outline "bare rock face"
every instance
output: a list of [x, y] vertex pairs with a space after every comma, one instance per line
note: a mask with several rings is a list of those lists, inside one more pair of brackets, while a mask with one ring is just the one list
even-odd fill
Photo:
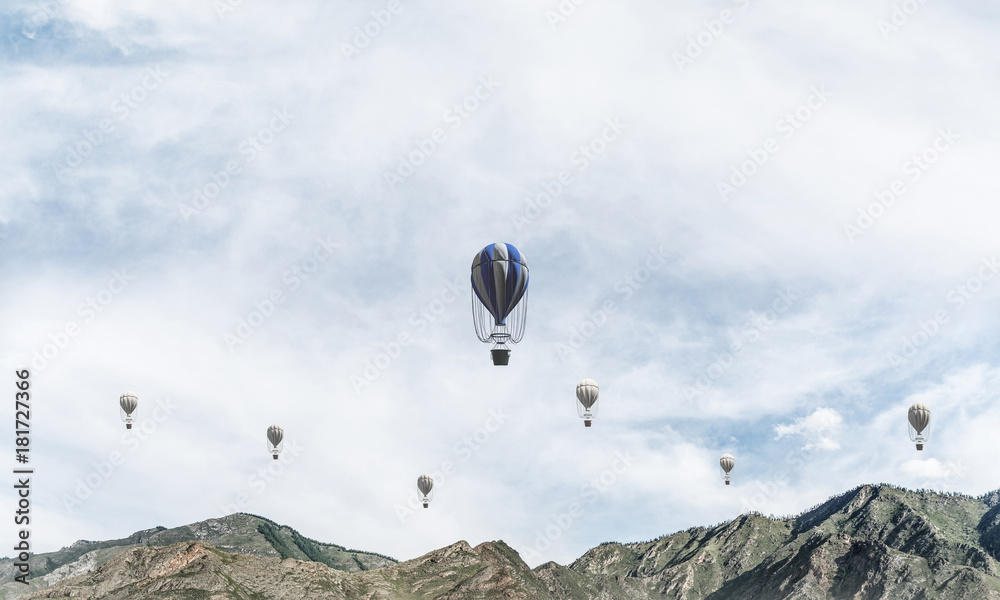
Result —
[[97, 556], [99, 551], [95, 550], [85, 554], [75, 561], [64, 565], [41, 577], [47, 585], [51, 585], [61, 580], [93, 571], [97, 565]]
[[369, 584], [376, 593], [368, 597], [385, 599], [408, 598], [470, 599], [507, 598], [512, 600], [534, 598], [551, 598], [532, 571], [511, 548], [502, 542], [487, 542], [472, 548], [465, 540], [412, 560], [380, 570], [359, 574], [357, 578]]
[[[889, 486], [863, 486], [832, 499], [795, 518], [777, 520], [750, 513], [714, 528], [694, 528], [647, 542], [623, 544], [607, 543], [590, 550], [568, 567], [549, 562], [531, 570], [514, 550], [499, 540], [472, 547], [464, 540], [401, 564], [371, 553], [385, 563], [379, 569], [350, 571], [312, 560], [268, 555], [247, 534], [256, 523], [274, 554], [289, 554], [293, 547], [336, 564], [335, 556], [266, 520], [270, 528], [243, 517], [224, 523], [208, 521], [190, 526], [191, 534], [227, 541], [232, 549], [255, 548], [255, 553], [229, 552], [203, 541], [184, 541], [165, 546], [138, 544], [114, 546], [115, 556], [102, 557], [109, 547], [82, 553], [35, 581], [49, 578], [50, 586], [32, 591], [25, 599], [43, 598], [120, 599], [210, 599], [459, 600], [726, 600], [735, 599], [776, 600], [876, 599], [1000, 600], [1000, 492], [978, 498], [903, 490]], [[163, 541], [163, 530], [145, 536]], [[327, 551], [355, 552], [326, 544]], [[93, 547], [90, 541], [72, 553]]]
[[339, 590], [345, 574], [319, 563], [297, 561], [293, 559], [280, 560], [249, 555], [227, 554], [201, 542], [187, 542], [164, 547], [140, 547], [121, 553], [91, 574], [65, 581], [25, 597], [26, 599], [71, 597], [83, 600], [97, 599], [194, 598], [270, 598], [294, 600], [316, 597], [344, 599], [349, 597]]

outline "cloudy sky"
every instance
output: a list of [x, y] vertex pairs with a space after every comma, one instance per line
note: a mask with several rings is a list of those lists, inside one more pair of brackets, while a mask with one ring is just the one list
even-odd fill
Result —
[[[245, 511], [293, 526], [308, 537], [408, 559], [456, 541], [506, 540], [533, 566], [549, 559], [566, 564], [603, 540], [638, 541], [754, 511], [791, 515], [859, 484], [877, 482], [980, 494], [998, 487], [991, 455], [998, 426], [1000, 251], [996, 242], [1000, 9], [991, 2], [725, 0], [684, 4], [636, 0], [468, 2], [192, 0], [171, 1], [52, 0], [4, 3], [0, 16], [0, 137], [0, 314], [2, 378], [31, 368], [32, 534], [37, 552]], [[494, 367], [471, 322], [469, 267], [487, 243], [514, 243], [527, 259], [531, 275], [526, 334], [506, 367]], [[933, 438], [921, 454], [907, 438], [906, 408], [918, 400], [933, 410]], [[598, 417], [590, 430], [576, 417], [574, 387], [586, 376], [602, 386]], [[116, 403], [125, 389], [138, 394], [137, 427], [127, 436]], [[438, 479], [431, 509], [415, 508], [415, 478], [426, 471]], [[283, 460], [271, 461], [263, 433], [274, 422], [287, 432]], [[736, 456], [733, 486], [720, 481], [718, 457]], [[3, 485], [3, 505], [14, 511], [13, 488]], [[17, 535], [4, 517], [3, 540]]]

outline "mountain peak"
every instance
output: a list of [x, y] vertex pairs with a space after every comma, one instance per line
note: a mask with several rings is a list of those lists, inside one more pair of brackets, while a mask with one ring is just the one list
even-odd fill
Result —
[[[695, 527], [645, 542], [605, 543], [589, 550], [568, 567], [549, 562], [530, 570], [516, 551], [500, 539], [472, 546], [464, 539], [401, 564], [385, 557], [310, 540], [292, 529], [259, 516], [240, 513], [172, 529], [154, 528], [114, 542], [89, 542], [31, 559], [58, 565], [49, 574], [30, 580], [36, 597], [128, 598], [151, 600], [167, 597], [272, 598], [291, 600], [320, 597], [347, 600], [441, 599], [622, 600], [713, 600], [717, 598], [783, 598], [801, 600], [836, 597], [893, 598], [927, 597], [928, 589], [940, 600], [1000, 600], [1000, 491], [974, 498], [965, 495], [907, 490], [889, 485], [863, 485], [831, 498], [794, 518], [774, 518], [750, 512], [713, 527]], [[0, 597], [5, 600], [24, 594], [24, 587], [6, 583]], [[337, 558], [351, 557], [353, 569], [335, 567]]]

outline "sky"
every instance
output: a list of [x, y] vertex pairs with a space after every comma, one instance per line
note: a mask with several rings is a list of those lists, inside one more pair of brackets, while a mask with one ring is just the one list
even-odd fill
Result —
[[[694, 526], [711, 526], [752, 510], [776, 516], [796, 514], [860, 484], [881, 482], [976, 495], [998, 488], [991, 454], [999, 426], [1000, 249], [996, 242], [1000, 8], [993, 3], [877, 0], [662, 2], [635, 0], [515, 0], [495, 5], [469, 2], [180, 0], [5, 2], [0, 10], [0, 278], [1, 380], [30, 369], [31, 538], [37, 553], [159, 526], [174, 527], [239, 511], [262, 515], [317, 540], [409, 559], [455, 542], [507, 541], [532, 566], [551, 560], [566, 565], [602, 541], [644, 541]], [[526, 332], [505, 367], [494, 366], [472, 323], [470, 267], [477, 252], [495, 241], [516, 245], [530, 269]], [[920, 453], [907, 436], [907, 408], [917, 401], [932, 409], [931, 439]], [[599, 413], [589, 429], [576, 414], [575, 385], [586, 377], [600, 383]], [[139, 397], [135, 429], [126, 432], [116, 403], [126, 389]], [[273, 423], [286, 431], [281, 461], [271, 460], [264, 432]], [[437, 480], [429, 509], [417, 505], [416, 478], [425, 472]], [[724, 486], [717, 461], [724, 452], [735, 456], [732, 485]], [[17, 506], [12, 472], [0, 492], [6, 512]], [[20, 528], [4, 517], [0, 536], [13, 542]], [[11, 428], [2, 445], [15, 454]]]

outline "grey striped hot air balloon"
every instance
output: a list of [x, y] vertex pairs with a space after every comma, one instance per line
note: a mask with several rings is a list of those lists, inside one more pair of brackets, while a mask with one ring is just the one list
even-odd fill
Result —
[[730, 485], [730, 473], [735, 465], [735, 460], [733, 456], [727, 453], [720, 458], [720, 466], [723, 472], [722, 476], [726, 485]]
[[599, 388], [597, 382], [588, 378], [579, 382], [576, 388], [576, 394], [578, 401], [577, 408], [579, 416], [585, 420], [585, 427], [591, 427], [592, 420], [596, 415], [599, 392]]
[[273, 458], [277, 460], [282, 448], [283, 438], [284, 433], [283, 428], [277, 425], [271, 425], [267, 430], [268, 451], [272, 453]]
[[137, 396], [133, 392], [127, 391], [121, 395], [119, 405], [120, 405], [121, 419], [126, 425], [126, 429], [131, 429], [135, 418], [132, 416], [136, 409], [138, 404]]
[[429, 495], [432, 491], [434, 482], [432, 476], [425, 474], [422, 475], [417, 478], [417, 485], [418, 489], [423, 496], [422, 501], [424, 508], [427, 508], [430, 501]]
[[911, 441], [916, 443], [916, 450], [922, 451], [925, 443], [929, 441], [930, 433], [929, 428], [931, 416], [931, 410], [924, 404], [919, 402], [914, 404], [909, 408], [908, 413], [909, 433]]

